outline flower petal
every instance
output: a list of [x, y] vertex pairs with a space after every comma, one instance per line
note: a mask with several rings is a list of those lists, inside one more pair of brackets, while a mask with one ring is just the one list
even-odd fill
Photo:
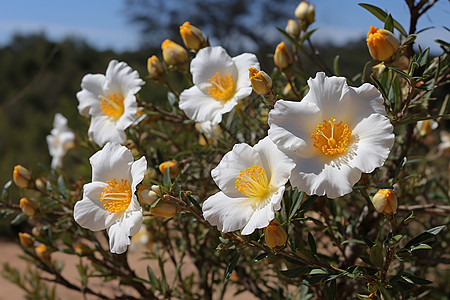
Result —
[[89, 159], [92, 166], [92, 182], [97, 181], [106, 182], [113, 179], [119, 180], [120, 179], [125, 179], [132, 183], [130, 171], [131, 166], [134, 160], [131, 151], [117, 143], [107, 143], [102, 150], [97, 152]]
[[140, 90], [142, 85], [145, 83], [139, 76], [138, 72], [134, 70], [124, 62], [119, 62], [116, 60], [112, 60], [109, 64], [106, 71], [106, 80], [105, 93], [108, 94], [119, 93], [126, 97], [130, 94], [134, 95]]
[[111, 253], [122, 254], [127, 250], [127, 246], [131, 244], [130, 237], [138, 233], [143, 221], [142, 211], [134, 211], [125, 215], [124, 215], [122, 220], [118, 221], [108, 228], [109, 241]]
[[245, 226], [254, 212], [253, 208], [248, 204], [249, 198], [233, 198], [229, 197], [222, 192], [218, 192], [218, 193], [208, 198], [203, 204], [202, 211], [203, 209], [203, 215], [210, 224], [217, 227], [221, 232], [229, 232], [241, 229]]
[[251, 85], [249, 77], [249, 67], [253, 67], [259, 70], [260, 69], [260, 65], [256, 56], [256, 55], [249, 53], [244, 53], [232, 58], [233, 62], [234, 62], [237, 69], [238, 75], [238, 79], [236, 83], [236, 89], [238, 90], [244, 87], [250, 87], [251, 90]]
[[115, 126], [118, 130], [124, 130], [128, 128], [133, 122], [135, 122], [138, 117], [137, 114], [137, 103], [136, 98], [134, 94], [130, 94], [124, 98], [124, 113], [116, 123]]
[[372, 172], [376, 168], [383, 165], [384, 162], [387, 158], [394, 143], [395, 137], [393, 133], [393, 127], [388, 118], [379, 114], [373, 114], [358, 123], [352, 132], [357, 138], [356, 147], [354, 147], [355, 155], [352, 156], [348, 163], [350, 167], [359, 169], [363, 172], [368, 173]]
[[81, 86], [82, 90], [76, 94], [79, 101], [78, 109], [81, 115], [88, 117], [90, 113], [89, 111], [92, 107], [96, 107], [100, 108], [100, 100], [99, 95], [103, 95], [103, 86], [106, 80], [105, 76], [101, 74], [87, 74], [82, 78]]
[[111, 118], [105, 115], [98, 115], [92, 117], [90, 126], [88, 132], [89, 137], [97, 144], [101, 146], [105, 145], [108, 142], [114, 142], [122, 144], [126, 141], [126, 135], [124, 131], [117, 128], [116, 126], [116, 122], [112, 121]]
[[[221, 111], [225, 108], [223, 103], [208, 95], [203, 93], [197, 86], [193, 86], [190, 88], [185, 90], [181, 93], [180, 98], [179, 106], [185, 113], [189, 118], [198, 122], [210, 121], [217, 124], [221, 121], [222, 117]], [[217, 118], [220, 121], [216, 122]]]

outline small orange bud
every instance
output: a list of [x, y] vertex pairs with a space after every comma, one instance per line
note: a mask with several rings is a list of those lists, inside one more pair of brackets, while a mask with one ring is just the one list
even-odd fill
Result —
[[314, 5], [306, 1], [302, 1], [296, 8], [294, 13], [296, 18], [303, 24], [309, 25], [313, 23], [315, 19], [315, 9]]
[[180, 65], [186, 63], [188, 59], [188, 55], [186, 50], [181, 46], [170, 40], [167, 39], [162, 43], [161, 48], [162, 48], [164, 61], [169, 65]]
[[205, 44], [205, 40], [201, 31], [196, 27], [190, 24], [190, 22], [186, 22], [181, 26], [180, 27], [180, 34], [186, 47], [197, 51]]
[[25, 188], [29, 187], [31, 179], [31, 175], [30, 171], [20, 165], [16, 165], [14, 168], [13, 173], [13, 180], [16, 185], [21, 188]]
[[34, 239], [30, 234], [26, 233], [19, 233], [19, 239], [21, 244], [24, 248], [28, 248], [33, 246], [35, 240]]
[[282, 42], [277, 45], [274, 56], [274, 62], [277, 67], [281, 69], [287, 68], [289, 66], [293, 64], [293, 60], [292, 55], [290, 51], [284, 42]]
[[165, 74], [165, 70], [163, 65], [157, 56], [153, 55], [152, 57], [148, 58], [147, 64], [147, 68], [149, 75], [150, 78], [158, 80], [159, 79], [163, 78], [163, 77]]
[[394, 190], [388, 189], [381, 189], [372, 197], [372, 202], [376, 210], [381, 213], [388, 214], [396, 213], [398, 204], [396, 196], [393, 191]]
[[286, 243], [287, 237], [287, 235], [285, 231], [282, 227], [277, 221], [273, 220], [272, 220], [267, 227], [264, 228], [263, 233], [264, 231], [265, 242], [267, 246], [273, 249], [274, 248], [282, 247]]
[[164, 176], [167, 167], [168, 169], [169, 167], [170, 176], [171, 178], [175, 178], [180, 173], [180, 169], [177, 161], [171, 160], [172, 161], [167, 161], [162, 163], [159, 165], [159, 169]]
[[34, 206], [26, 197], [20, 199], [20, 204], [19, 202], [20, 207], [25, 215], [32, 217], [36, 214], [35, 213], [36, 210]]
[[174, 216], [177, 212], [177, 208], [172, 204], [168, 202], [162, 201], [160, 201], [154, 208], [150, 208], [149, 212], [153, 215], [159, 217], [166, 218], [170, 218]]
[[367, 34], [367, 40], [366, 38], [368, 48], [371, 55], [373, 59], [381, 61], [387, 60], [389, 58], [399, 49], [399, 42], [392, 32], [384, 29], [379, 29], [373, 26], [371, 26]]
[[263, 71], [259, 71], [255, 68], [250, 66], [249, 71], [249, 77], [254, 91], [259, 94], [264, 95], [270, 93], [273, 87], [273, 83], [271, 78], [268, 74]]
[[35, 249], [36, 254], [41, 260], [45, 262], [49, 262], [51, 258], [51, 256], [50, 258], [51, 252], [45, 244], [38, 245]]

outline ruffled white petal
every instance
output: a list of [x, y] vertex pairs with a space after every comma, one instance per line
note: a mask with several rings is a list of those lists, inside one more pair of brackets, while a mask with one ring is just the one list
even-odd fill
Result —
[[114, 142], [122, 144], [126, 141], [126, 133], [122, 130], [118, 129], [115, 122], [111, 120], [111, 118], [105, 115], [98, 115], [92, 117], [90, 126], [88, 130], [88, 134], [89, 138], [93, 140], [97, 145], [102, 146], [109, 142]]
[[106, 80], [105, 76], [101, 74], [88, 74], [83, 77], [81, 84], [82, 90], [76, 94], [79, 101], [78, 109], [81, 115], [88, 117], [90, 113], [89, 110], [93, 107], [100, 107], [100, 101], [99, 95], [103, 95], [103, 86]]
[[238, 73], [238, 78], [236, 84], [236, 89], [238, 90], [245, 87], [250, 87], [251, 89], [251, 83], [249, 77], [249, 73], [248, 68], [253, 67], [259, 70], [260, 69], [260, 65], [256, 56], [256, 55], [249, 53], [244, 53], [242, 54], [232, 58], [233, 61], [237, 69]]
[[106, 77], [105, 94], [121, 93], [125, 98], [129, 94], [133, 94], [137, 93], [145, 82], [140, 79], [138, 72], [134, 70], [130, 67], [124, 62], [119, 62], [113, 59], [109, 64], [106, 71]]
[[134, 160], [131, 151], [117, 143], [107, 143], [102, 150], [98, 151], [89, 159], [92, 166], [92, 182], [97, 181], [106, 182], [113, 179], [127, 179], [131, 184], [132, 180], [130, 170], [132, 164]]
[[[216, 123], [216, 124], [220, 122], [222, 118], [222, 114], [221, 113], [224, 108], [223, 103], [208, 95], [204, 93], [196, 86], [192, 86], [191, 88], [185, 90], [181, 93], [180, 98], [179, 106], [185, 113], [189, 118], [198, 122], [210, 121]], [[219, 120], [217, 123], [217, 118]]]
[[122, 254], [127, 250], [127, 246], [131, 244], [130, 237], [136, 234], [139, 230], [142, 224], [143, 220], [142, 211], [134, 211], [123, 217], [123, 219], [116, 222], [108, 228], [109, 241], [111, 253]]
[[393, 127], [388, 118], [380, 114], [373, 114], [362, 120], [353, 130], [353, 134], [357, 139], [356, 144], [352, 150], [356, 152], [349, 161], [348, 163], [350, 167], [359, 169], [363, 172], [368, 173], [372, 172], [376, 168], [384, 164], [384, 162], [387, 158], [394, 143]]
[[133, 94], [129, 94], [124, 100], [124, 113], [116, 123], [115, 126], [118, 130], [124, 130], [128, 128], [133, 122], [135, 122], [138, 117], [137, 114], [137, 109], [138, 109], [135, 95]]
[[225, 154], [218, 166], [211, 171], [211, 176], [220, 189], [228, 196], [233, 197], [243, 197], [243, 195], [236, 187], [236, 177], [239, 176], [241, 170], [254, 166], [263, 166], [258, 152], [248, 145], [243, 143], [239, 144], [236, 144], [231, 151]]
[[203, 209], [203, 215], [210, 224], [217, 227], [221, 232], [229, 232], [241, 229], [245, 226], [252, 215], [254, 211], [249, 204], [249, 199], [244, 197], [240, 198], [233, 198], [226, 195], [222, 192], [218, 192], [218, 193], [208, 198], [203, 204], [202, 211]]

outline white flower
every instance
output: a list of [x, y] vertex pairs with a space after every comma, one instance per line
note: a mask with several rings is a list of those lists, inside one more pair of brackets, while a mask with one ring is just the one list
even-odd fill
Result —
[[269, 136], [278, 147], [282, 151], [296, 163], [296, 167], [292, 171], [290, 181], [292, 185], [304, 191], [308, 194], [325, 195], [330, 198], [335, 198], [351, 192], [353, 186], [360, 178], [362, 172], [369, 173], [383, 164], [389, 154], [394, 142], [393, 126], [385, 115], [382, 96], [375, 87], [367, 83], [358, 88], [349, 87], [344, 77], [328, 77], [320, 71], [314, 79], [309, 78], [308, 83], [310, 90], [301, 102], [296, 102], [279, 100], [269, 115]]
[[53, 127], [55, 127], [51, 130], [51, 134], [46, 137], [46, 139], [48, 144], [49, 152], [52, 157], [52, 161], [51, 166], [54, 169], [63, 167], [63, 158], [69, 149], [74, 147], [75, 136], [73, 132], [67, 125], [67, 119], [61, 114], [57, 113], [54, 118]]
[[242, 234], [246, 235], [250, 234], [257, 228], [265, 228], [274, 217], [274, 211], [280, 209], [285, 186], [294, 163], [289, 159], [266, 137], [260, 141], [253, 147], [243, 143], [235, 145], [231, 151], [225, 154], [218, 166], [210, 172], [221, 191], [207, 199], [203, 204], [203, 215], [208, 222], [223, 232], [229, 232], [242, 229]]
[[259, 62], [254, 54], [247, 53], [231, 58], [225, 50], [221, 47], [207, 47], [201, 49], [191, 63], [190, 69], [193, 77], [194, 86], [181, 92], [179, 106], [189, 118], [198, 122], [210, 121], [214, 124], [220, 123], [222, 119], [222, 115], [231, 111], [238, 101], [250, 95], [252, 91], [252, 87], [250, 82], [248, 68], [253, 67], [259, 69]]
[[76, 94], [79, 101], [78, 109], [80, 113], [85, 116], [91, 115], [91, 123], [88, 132], [89, 138], [102, 147], [106, 142], [113, 142], [124, 143], [126, 139], [125, 129], [129, 127], [137, 118], [137, 104], [135, 95], [141, 88], [144, 83], [139, 77], [138, 71], [134, 71], [125, 63], [112, 60], [109, 64], [105, 75], [101, 74], [88, 74], [83, 77], [81, 85], [82, 90]]
[[75, 204], [74, 211], [74, 218], [78, 224], [85, 228], [95, 231], [106, 229], [109, 236], [110, 252], [119, 254], [124, 253], [130, 243], [130, 237], [139, 232], [143, 219], [142, 210], [135, 194], [137, 185], [143, 180], [147, 164], [145, 156], [138, 160], [134, 161], [131, 151], [117, 143], [107, 143], [104, 148], [96, 153], [89, 159], [92, 166], [92, 182], [84, 185], [83, 199]]

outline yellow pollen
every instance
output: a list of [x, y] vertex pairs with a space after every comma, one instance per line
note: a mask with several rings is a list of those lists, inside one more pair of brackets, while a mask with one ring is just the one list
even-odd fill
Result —
[[215, 98], [227, 101], [231, 99], [234, 95], [235, 93], [234, 89], [233, 78], [227, 73], [224, 74], [216, 72], [217, 73], [208, 80], [213, 86], [214, 87], [209, 88], [208, 91], [209, 95], [210, 95]]
[[123, 212], [127, 209], [131, 201], [132, 194], [131, 190], [131, 186], [127, 180], [122, 179], [120, 184], [114, 178], [113, 180], [105, 182], [109, 185], [103, 189], [102, 193], [100, 193], [101, 198], [101, 202], [103, 202], [103, 206], [110, 214], [114, 213]]
[[124, 98], [122, 94], [114, 94], [116, 93], [105, 96], [99, 95], [101, 96], [98, 97], [102, 99], [100, 103], [101, 109], [103, 113], [114, 119], [118, 119], [119, 118], [123, 115], [124, 111]]
[[265, 197], [269, 190], [269, 183], [265, 171], [263, 167], [253, 166], [240, 171], [240, 175], [236, 177], [236, 188], [243, 194], [248, 197], [261, 199]]
[[349, 128], [348, 124], [343, 124], [342, 121], [337, 124], [335, 123], [336, 119], [332, 118], [329, 121], [323, 120], [322, 124], [317, 125], [316, 130], [311, 136], [314, 141], [313, 145], [325, 155], [334, 155], [343, 153], [348, 150], [347, 146], [348, 146], [352, 132]]

